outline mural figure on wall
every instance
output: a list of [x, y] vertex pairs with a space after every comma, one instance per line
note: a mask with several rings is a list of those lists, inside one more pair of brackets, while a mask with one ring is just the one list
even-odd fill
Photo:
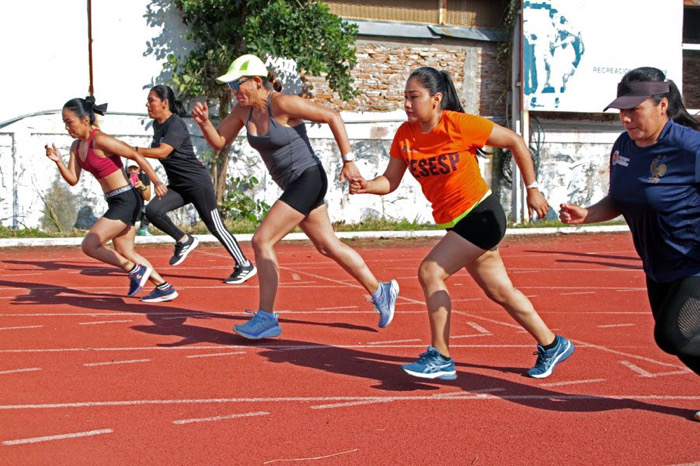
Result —
[[555, 109], [559, 106], [561, 95], [565, 93], [570, 78], [575, 74], [584, 52], [584, 45], [582, 35], [549, 1], [535, 2], [526, 1], [524, 5], [523, 22], [524, 57], [524, 81], [525, 109]]

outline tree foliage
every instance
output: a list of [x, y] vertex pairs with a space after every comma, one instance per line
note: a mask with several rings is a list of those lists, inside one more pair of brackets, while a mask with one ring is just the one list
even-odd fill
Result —
[[[300, 73], [315, 76], [325, 75], [330, 87], [345, 101], [355, 96], [349, 71], [356, 65], [354, 41], [357, 33], [357, 27], [341, 20], [338, 16], [332, 14], [327, 6], [319, 0], [175, 0], [176, 6], [181, 10], [183, 21], [189, 28], [186, 38], [194, 42], [194, 47], [186, 57], [169, 56], [167, 65], [173, 72], [173, 87], [182, 98], [207, 97], [211, 109], [219, 112], [213, 119], [221, 120], [230, 112], [231, 96], [228, 86], [216, 85], [215, 78], [225, 73], [232, 60], [245, 53], [254, 53], [264, 60], [266, 56], [282, 57], [295, 60]], [[229, 146], [213, 156], [211, 168], [219, 202], [223, 199], [226, 182]]]

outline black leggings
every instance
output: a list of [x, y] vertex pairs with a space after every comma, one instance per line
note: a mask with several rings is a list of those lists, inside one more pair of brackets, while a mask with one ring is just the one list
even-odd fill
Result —
[[178, 190], [168, 186], [168, 192], [161, 198], [155, 197], [146, 205], [146, 215], [153, 225], [173, 238], [177, 241], [185, 235], [170, 219], [167, 213], [190, 203], [194, 205], [201, 219], [205, 224], [207, 228], [219, 241], [238, 264], [244, 264], [248, 262], [234, 237], [226, 228], [218, 210], [213, 189], [199, 189], [191, 191]]
[[657, 283], [647, 277], [647, 285], [648, 295], [655, 322], [654, 335], [657, 345], [665, 352], [675, 355], [687, 366], [700, 376], [700, 277], [690, 277], [668, 283]]

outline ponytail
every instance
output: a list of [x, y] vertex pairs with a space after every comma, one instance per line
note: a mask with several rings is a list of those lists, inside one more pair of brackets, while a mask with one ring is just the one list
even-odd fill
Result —
[[168, 86], [164, 85], [157, 85], [152, 88], [150, 92], [154, 92], [161, 100], [168, 100], [168, 105], [170, 112], [174, 113], [181, 117], [187, 116], [187, 112], [182, 102], [176, 98], [176, 96], [172, 88]]
[[104, 103], [105, 104], [96, 105], [94, 96], [88, 96], [85, 98], [75, 98], [70, 100], [64, 104], [63, 108], [71, 111], [77, 115], [81, 119], [88, 115], [89, 119], [90, 125], [97, 127], [96, 114], [105, 115], [107, 110], [108, 104]]
[[263, 85], [267, 88], [278, 92], [282, 92], [282, 83], [277, 80], [276, 75], [272, 71], [268, 71], [268, 74], [266, 78], [263, 78]]
[[431, 67], [420, 67], [413, 71], [410, 75], [408, 79], [416, 79], [422, 87], [426, 88], [431, 96], [440, 93], [442, 94], [441, 107], [442, 110], [449, 110], [462, 113], [465, 113], [453, 82], [449, 74], [445, 71], [439, 71]]
[[624, 75], [621, 81], [622, 83], [641, 82], [667, 82], [669, 85], [669, 91], [665, 93], [650, 96], [657, 106], [663, 98], [667, 98], [669, 104], [667, 112], [667, 116], [678, 124], [698, 130], [700, 126], [698, 120], [687, 111], [681, 94], [678, 88], [672, 80], [668, 79], [661, 70], [653, 67], [639, 67], [628, 72]]

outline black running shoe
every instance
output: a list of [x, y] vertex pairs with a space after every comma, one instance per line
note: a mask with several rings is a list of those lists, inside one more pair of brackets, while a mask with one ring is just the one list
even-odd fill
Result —
[[257, 271], [256, 267], [255, 267], [251, 261], [246, 265], [236, 265], [232, 273], [224, 282], [228, 284], [237, 284], [242, 283], [246, 281], [256, 275]]
[[169, 262], [171, 266], [176, 266], [180, 264], [184, 261], [188, 254], [198, 246], [199, 242], [197, 238], [193, 236], [189, 236], [187, 242], [176, 242], [175, 247], [174, 253]]

